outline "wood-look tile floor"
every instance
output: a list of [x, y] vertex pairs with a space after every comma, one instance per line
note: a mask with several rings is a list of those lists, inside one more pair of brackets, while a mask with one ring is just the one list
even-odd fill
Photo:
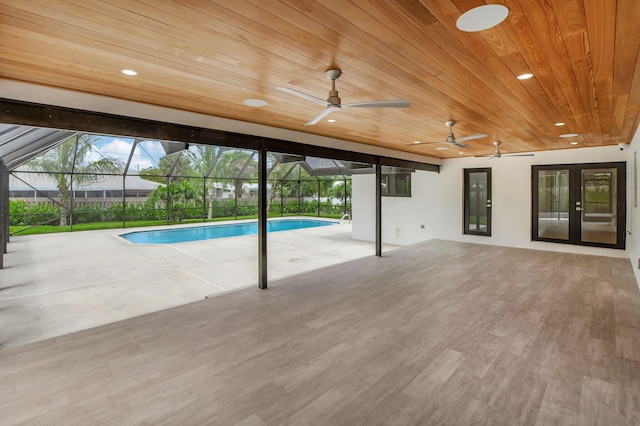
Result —
[[640, 425], [640, 296], [629, 260], [439, 241], [431, 241], [391, 252], [381, 258], [369, 257], [271, 283], [269, 290], [247, 289], [225, 294], [207, 300], [44, 341], [0, 351], [0, 424], [105, 425], [151, 424], [206, 425], [632, 425]]

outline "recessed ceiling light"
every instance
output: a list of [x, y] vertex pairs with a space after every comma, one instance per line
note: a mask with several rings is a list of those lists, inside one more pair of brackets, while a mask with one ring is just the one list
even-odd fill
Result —
[[414, 143], [412, 144], [418, 144], [422, 143], [418, 140], [416, 140], [412, 142]]
[[448, 148], [446, 147], [438, 147], [434, 149], [438, 150], [448, 150]]
[[128, 69], [125, 69], [121, 70], [122, 73], [129, 76], [136, 76], [138, 73], [136, 71]]
[[564, 126], [566, 124], [563, 122], [558, 122], [553, 125], [557, 126], [560, 127], [560, 126]]
[[517, 79], [520, 80], [524, 80], [529, 79], [533, 77], [533, 74], [531, 73], [524, 73], [522, 74], [517, 76]]
[[577, 141], [573, 141], [569, 143], [572, 145], [576, 145], [579, 143]]
[[247, 99], [243, 101], [244, 104], [251, 107], [263, 107], [269, 104], [268, 103], [268, 102], [264, 100], [260, 99]]
[[465, 32], [476, 32], [485, 30], [493, 27], [499, 24], [505, 20], [509, 13], [509, 10], [506, 6], [497, 4], [489, 4], [476, 7], [466, 12], [459, 17], [456, 23], [458, 29]]
[[568, 138], [580, 136], [578, 134], [574, 133], [568, 133], [566, 134], [562, 134], [558, 136], [561, 138]]
[[327, 122], [332, 123], [336, 122], [336, 120], [334, 119], [328, 119]]
[[460, 155], [466, 154], [465, 153], [461, 151], [462, 152], [458, 152], [459, 156]]

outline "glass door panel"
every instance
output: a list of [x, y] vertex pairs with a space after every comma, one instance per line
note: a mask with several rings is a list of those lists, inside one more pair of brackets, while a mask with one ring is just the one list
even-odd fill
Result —
[[612, 163], [532, 166], [532, 239], [536, 240], [625, 249], [626, 218], [625, 208], [626, 196], [626, 163]]
[[538, 176], [538, 230], [537, 234], [538, 238], [565, 240], [569, 239], [569, 169], [558, 169], [556, 170], [540, 170]]
[[482, 169], [464, 169], [464, 183], [465, 187], [464, 202], [464, 233], [491, 236], [491, 168], [484, 168]]
[[608, 168], [606, 169], [582, 169], [581, 177], [582, 183], [582, 192], [580, 210], [581, 222], [581, 241], [586, 242], [608, 244], [615, 244], [617, 237], [617, 168]]

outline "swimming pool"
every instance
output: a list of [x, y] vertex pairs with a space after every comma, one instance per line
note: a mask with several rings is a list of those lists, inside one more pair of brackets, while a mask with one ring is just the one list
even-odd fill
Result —
[[[221, 224], [184, 228], [165, 229], [144, 231], [137, 231], [129, 233], [121, 234], [119, 236], [135, 244], [169, 244], [246, 235], [257, 234], [258, 230], [257, 221], [247, 222], [227, 224]], [[281, 220], [271, 220], [267, 222], [267, 232], [274, 232], [306, 228], [334, 225], [339, 222], [333, 221], [329, 221], [309, 219], [283, 219]]]

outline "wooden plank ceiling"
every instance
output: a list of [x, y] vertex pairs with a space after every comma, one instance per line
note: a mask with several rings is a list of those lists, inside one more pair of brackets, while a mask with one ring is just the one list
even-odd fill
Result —
[[[456, 21], [463, 12], [487, 2], [480, 0], [317, 0], [195, 0], [191, 1], [123, 0], [0, 0], [0, 77], [236, 119], [443, 158], [493, 153], [492, 141], [501, 140], [503, 153], [570, 148], [569, 141], [558, 136], [577, 132], [578, 147], [629, 143], [638, 125], [640, 102], [640, 70], [638, 52], [640, 44], [640, 0], [500, 0], [510, 11], [508, 18], [495, 28], [469, 34], [456, 29]], [[343, 109], [314, 126], [303, 126], [324, 107], [275, 89], [283, 85], [325, 100], [332, 85], [323, 72], [330, 68], [339, 68], [344, 72], [336, 84], [343, 103], [401, 99], [413, 100], [410, 109], [357, 108]], [[414, 141], [445, 141], [447, 133], [444, 121], [456, 119], [456, 137], [485, 132], [489, 137], [469, 141], [466, 150], [443, 144], [409, 146]], [[265, 99], [269, 105], [254, 109], [242, 103], [248, 98]], [[517, 81], [516, 76], [529, 71], [535, 75], [530, 80]], [[120, 71], [126, 68], [139, 72], [136, 77], [124, 76]]]

